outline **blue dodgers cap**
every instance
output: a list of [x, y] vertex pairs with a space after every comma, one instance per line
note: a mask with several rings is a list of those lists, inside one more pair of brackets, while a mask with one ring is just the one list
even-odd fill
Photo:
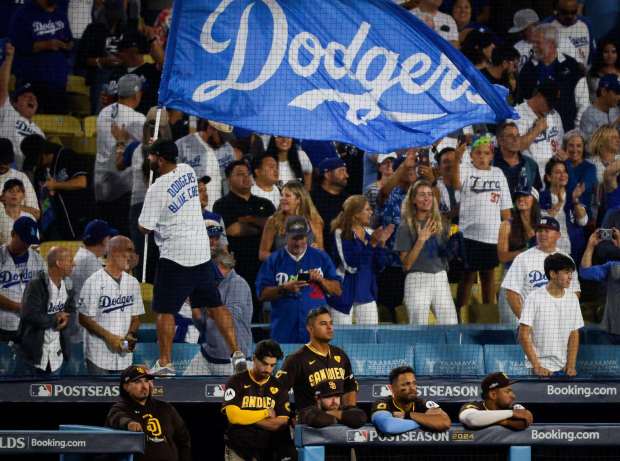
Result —
[[319, 174], [322, 175], [326, 173], [342, 167], [346, 167], [345, 162], [339, 157], [330, 157], [322, 160], [319, 165]]
[[13, 230], [17, 235], [24, 243], [28, 245], [39, 244], [40, 242], [38, 235], [38, 230], [36, 221], [28, 217], [24, 216], [19, 218], [15, 221], [13, 226]]
[[536, 226], [536, 229], [547, 229], [554, 230], [558, 232], [560, 232], [560, 227], [559, 223], [555, 218], [547, 216], [545, 216], [540, 218], [540, 220]]
[[600, 78], [598, 85], [598, 90], [605, 89], [610, 90], [617, 94], [620, 94], [620, 82], [617, 75], [613, 74], [607, 74]]
[[104, 238], [108, 237], [112, 237], [118, 235], [118, 231], [110, 226], [110, 225], [107, 221], [96, 219], [91, 221], [86, 225], [82, 239], [85, 244], [90, 245], [94, 245], [100, 243]]
[[24, 83], [16, 88], [11, 95], [11, 99], [14, 101], [20, 96], [27, 93], [31, 93], [35, 94], [35, 93], [31, 84], [32, 83]]
[[219, 237], [223, 234], [224, 230], [220, 223], [215, 220], [211, 219], [205, 219], [205, 223], [207, 231], [209, 237]]

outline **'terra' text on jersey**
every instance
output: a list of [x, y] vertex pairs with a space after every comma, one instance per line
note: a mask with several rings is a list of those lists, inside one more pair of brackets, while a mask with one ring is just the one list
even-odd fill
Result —
[[155, 239], [160, 251], [160, 258], [171, 260], [182, 266], [191, 267], [205, 263], [210, 259], [210, 248], [208, 235], [204, 224], [198, 191], [197, 177], [193, 169], [185, 164], [178, 164], [175, 169], [159, 177], [147, 191], [139, 222], [140, 226], [155, 233]]
[[288, 388], [293, 388], [297, 410], [316, 404], [315, 393], [317, 385], [325, 381], [341, 382], [344, 393], [357, 392], [358, 384], [353, 374], [349, 358], [342, 349], [330, 345], [328, 354], [323, 354], [313, 348], [310, 344], [306, 344], [297, 351], [287, 357], [281, 370], [277, 372], [276, 377]]

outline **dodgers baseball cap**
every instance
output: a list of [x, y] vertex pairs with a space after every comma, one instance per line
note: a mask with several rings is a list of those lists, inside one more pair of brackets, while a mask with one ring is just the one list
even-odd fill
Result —
[[510, 379], [505, 373], [501, 372], [493, 372], [495, 373], [488, 374], [483, 380], [481, 384], [482, 394], [483, 396], [488, 394], [489, 391], [506, 387], [511, 385], [517, 381]]
[[507, 31], [510, 33], [515, 33], [520, 32], [527, 28], [530, 25], [538, 23], [540, 19], [537, 13], [532, 9], [523, 9], [518, 11], [514, 14], [513, 21], [513, 26]]
[[319, 175], [323, 175], [326, 173], [342, 167], [346, 167], [345, 162], [339, 157], [330, 157], [322, 160], [319, 165]]
[[148, 153], [154, 155], [159, 156], [169, 161], [176, 161], [178, 154], [178, 149], [176, 145], [173, 141], [169, 140], [158, 140], [150, 147]]
[[6, 138], [0, 138], [0, 165], [9, 165], [13, 163], [15, 159], [15, 156], [12, 142]]
[[617, 75], [613, 74], [607, 74], [600, 78], [598, 85], [598, 90], [605, 89], [610, 90], [617, 94], [620, 94], [620, 82]]
[[309, 234], [310, 230], [309, 226], [305, 218], [301, 216], [291, 216], [287, 218], [285, 226], [285, 230], [287, 237], [291, 237], [306, 236]]
[[315, 396], [320, 398], [324, 398], [336, 395], [341, 395], [344, 393], [343, 389], [343, 385], [341, 381], [334, 381], [330, 380], [321, 382], [316, 388], [315, 392]]
[[397, 153], [395, 152], [390, 152], [392, 153], [384, 154], [379, 154], [377, 157], [377, 163], [380, 164], [389, 159], [393, 161], [398, 157]]
[[209, 237], [219, 237], [223, 234], [224, 230], [220, 223], [214, 220], [210, 219], [206, 219], [205, 222], [206, 227], [207, 231]]
[[14, 101], [20, 96], [24, 94], [29, 93], [35, 94], [34, 90], [31, 84], [32, 83], [23, 83], [15, 89], [11, 95], [11, 99]]
[[123, 34], [122, 40], [118, 43], [117, 48], [120, 51], [132, 48], [143, 49], [145, 48], [145, 43], [146, 41], [143, 36], [137, 33], [130, 33]]
[[138, 93], [138, 92], [142, 90], [143, 80], [141, 76], [134, 74], [126, 74], [118, 80], [118, 96], [122, 98], [131, 97]]
[[36, 221], [28, 217], [24, 216], [19, 218], [15, 221], [13, 226], [13, 230], [17, 235], [24, 243], [28, 245], [39, 244], [40, 242], [38, 235], [38, 230]]
[[106, 220], [96, 219], [91, 221], [86, 225], [82, 239], [85, 244], [90, 245], [94, 245], [99, 243], [107, 237], [112, 237], [118, 235], [118, 231], [110, 225]]
[[535, 198], [538, 203], [539, 199], [539, 194], [537, 190], [533, 187], [526, 187], [524, 188], [517, 188], [517, 189], [514, 193], [515, 197], [524, 196], [531, 196]]
[[554, 230], [558, 232], [560, 232], [560, 227], [559, 223], [555, 218], [547, 216], [545, 216], [540, 218], [540, 220], [536, 226], [536, 229], [547, 229]]
[[121, 385], [127, 383], [132, 382], [144, 377], [150, 380], [154, 380], [154, 375], [150, 374], [148, 369], [146, 367], [138, 365], [139, 366], [131, 365], [124, 370], [121, 375]]

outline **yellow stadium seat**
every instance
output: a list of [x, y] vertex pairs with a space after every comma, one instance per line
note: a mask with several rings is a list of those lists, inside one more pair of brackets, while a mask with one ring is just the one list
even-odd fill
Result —
[[48, 136], [55, 135], [67, 137], [68, 136], [76, 136], [78, 137], [83, 135], [80, 120], [76, 117], [65, 115], [35, 115], [33, 118], [34, 121]]
[[67, 92], [70, 93], [80, 94], [88, 96], [90, 95], [90, 91], [88, 86], [86, 84], [85, 78], [81, 76], [73, 75], [69, 75], [68, 77], [66, 89]]
[[81, 241], [49, 241], [45, 242], [42, 242], [39, 247], [39, 253], [45, 260], [51, 248], [57, 246], [64, 247], [69, 249], [71, 253], [71, 257], [73, 258], [78, 250], [82, 243]]
[[156, 314], [152, 311], [153, 291], [153, 285], [149, 283], [141, 283], [141, 292], [143, 300], [145, 311], [145, 315], [141, 317], [141, 322], [143, 323], [156, 322]]
[[96, 138], [92, 137], [74, 137], [71, 141], [70, 147], [75, 153], [83, 155], [96, 155], [97, 146], [96, 145]]
[[88, 116], [83, 119], [83, 128], [84, 134], [87, 138], [92, 137], [96, 137], [97, 116]]

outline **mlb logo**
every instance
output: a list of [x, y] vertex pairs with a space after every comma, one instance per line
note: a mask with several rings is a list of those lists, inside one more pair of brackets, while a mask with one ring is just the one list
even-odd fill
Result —
[[225, 390], [225, 385], [221, 384], [216, 384], [218, 385], [206, 385], [205, 388], [205, 396], [209, 398], [221, 398], [224, 396]]
[[365, 430], [350, 430], [348, 431], [347, 432], [347, 442], [361, 443], [366, 442], [368, 441], [369, 437], [369, 431]]
[[373, 397], [387, 397], [392, 395], [390, 389], [388, 385], [374, 384], [376, 385], [373, 385], [372, 393]]
[[51, 397], [53, 394], [53, 388], [51, 384], [31, 384], [30, 389], [30, 393], [31, 397]]

